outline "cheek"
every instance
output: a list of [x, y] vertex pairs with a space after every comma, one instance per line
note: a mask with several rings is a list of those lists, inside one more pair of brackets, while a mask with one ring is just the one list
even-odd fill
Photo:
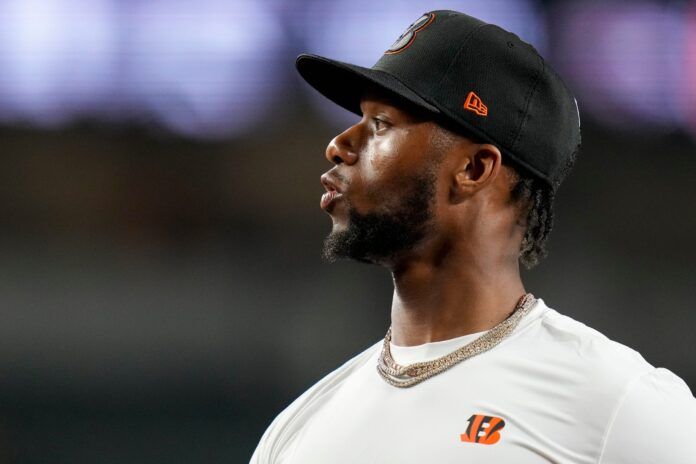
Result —
[[400, 153], [399, 146], [393, 138], [384, 138], [382, 139], [373, 141], [367, 148], [364, 158], [363, 175], [367, 182], [378, 181], [387, 177], [392, 170], [398, 166], [398, 161], [400, 157]]
[[404, 161], [399, 144], [390, 138], [372, 144], [366, 153], [361, 171], [361, 177], [365, 199], [373, 204], [387, 204], [399, 189], [399, 180], [404, 178], [404, 175], [408, 173], [408, 168], [404, 165]]
[[424, 152], [427, 148], [422, 146], [422, 136], [415, 131], [407, 129], [395, 129], [387, 135], [373, 138], [367, 146], [364, 153], [363, 174], [367, 182], [389, 181], [418, 173], [424, 160]]
[[409, 131], [396, 131], [392, 134], [373, 138], [365, 147], [360, 156], [355, 178], [356, 194], [352, 202], [359, 212], [373, 211], [380, 208], [389, 209], [400, 204], [403, 194], [410, 188], [413, 177], [423, 173], [428, 168], [424, 164], [427, 148], [421, 146], [419, 138]]

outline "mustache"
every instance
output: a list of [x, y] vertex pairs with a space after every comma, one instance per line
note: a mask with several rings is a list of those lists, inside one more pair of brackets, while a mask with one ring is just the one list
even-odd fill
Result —
[[346, 176], [341, 174], [338, 170], [336, 166], [330, 170], [328, 172], [329, 175], [342, 183], [342, 185], [350, 185]]

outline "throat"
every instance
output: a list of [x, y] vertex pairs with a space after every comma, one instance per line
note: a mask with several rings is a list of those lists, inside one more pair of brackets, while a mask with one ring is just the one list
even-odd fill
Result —
[[498, 273], [487, 276], [479, 271], [469, 276], [463, 268], [449, 274], [428, 266], [414, 266], [406, 272], [394, 273], [394, 290], [391, 309], [391, 339], [394, 344], [400, 346], [412, 346], [442, 341], [491, 329], [512, 314], [518, 302], [526, 292], [518, 273], [509, 275]]
[[406, 365], [402, 365], [396, 362], [391, 352], [391, 329], [387, 332], [380, 355], [377, 368], [379, 373], [388, 384], [401, 388], [408, 388], [426, 380], [448, 369], [453, 366], [470, 358], [493, 348], [514, 331], [520, 321], [531, 309], [535, 302], [535, 298], [530, 294], [525, 294], [518, 301], [511, 315], [491, 329], [474, 340], [456, 349], [450, 353], [429, 361], [424, 361]]

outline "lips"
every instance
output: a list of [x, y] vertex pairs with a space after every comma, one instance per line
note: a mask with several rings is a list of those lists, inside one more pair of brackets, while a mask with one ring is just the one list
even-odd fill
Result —
[[342, 197], [342, 194], [337, 191], [333, 190], [327, 192], [322, 195], [320, 202], [320, 207], [326, 211], [330, 212], [335, 202]]
[[326, 173], [321, 176], [321, 182], [327, 192], [322, 195], [320, 202], [320, 207], [330, 213], [336, 203], [343, 195], [336, 179], [328, 173]]

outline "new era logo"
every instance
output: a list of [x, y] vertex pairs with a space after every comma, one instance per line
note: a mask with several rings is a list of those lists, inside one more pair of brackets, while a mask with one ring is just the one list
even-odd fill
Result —
[[488, 416], [480, 414], [473, 414], [468, 420], [469, 424], [465, 433], [460, 435], [460, 440], [463, 442], [475, 443], [487, 445], [493, 445], [499, 441], [501, 437], [500, 432], [505, 426], [505, 422], [502, 418], [493, 416]]
[[482, 102], [481, 98], [472, 91], [468, 95], [464, 103], [464, 109], [471, 111], [475, 113], [480, 116], [488, 116], [488, 109], [486, 105]]

